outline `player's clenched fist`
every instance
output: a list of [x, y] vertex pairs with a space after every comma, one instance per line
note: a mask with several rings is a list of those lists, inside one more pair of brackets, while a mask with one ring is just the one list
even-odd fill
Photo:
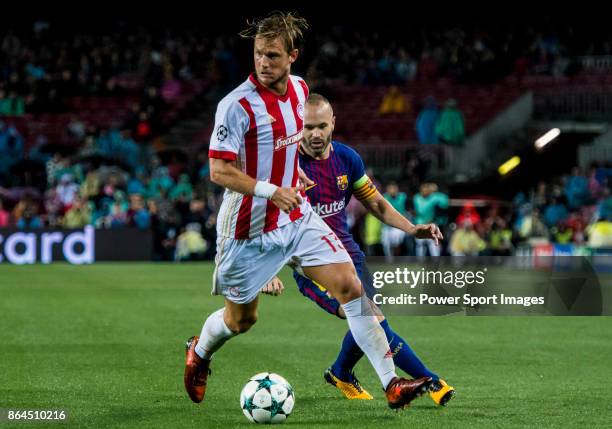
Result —
[[267, 285], [262, 288], [261, 292], [265, 294], [276, 296], [280, 295], [283, 291], [284, 290], [284, 286], [282, 282], [278, 277], [274, 277]]
[[279, 187], [272, 196], [271, 201], [280, 209], [286, 213], [288, 213], [295, 209], [299, 207], [302, 201], [297, 188], [289, 188]]

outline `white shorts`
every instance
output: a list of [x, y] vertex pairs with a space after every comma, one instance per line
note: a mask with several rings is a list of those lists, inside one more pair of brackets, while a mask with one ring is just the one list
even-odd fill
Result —
[[264, 286], [287, 264], [298, 270], [302, 267], [325, 265], [337, 263], [351, 262], [350, 256], [342, 246], [340, 241], [325, 222], [311, 209], [301, 218], [280, 228], [251, 239], [236, 239], [225, 237], [218, 237], [217, 244], [216, 266], [213, 276], [213, 295], [222, 295], [234, 303], [245, 304], [252, 302]]

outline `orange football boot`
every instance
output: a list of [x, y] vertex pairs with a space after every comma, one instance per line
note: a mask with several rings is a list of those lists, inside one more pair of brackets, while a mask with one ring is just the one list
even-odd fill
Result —
[[195, 347], [198, 342], [199, 338], [198, 336], [192, 336], [186, 343], [186, 363], [184, 375], [184, 382], [186, 390], [191, 400], [195, 403], [200, 403], [204, 398], [206, 391], [207, 378], [212, 373], [209, 367], [210, 363], [210, 360], [200, 358], [195, 351]]

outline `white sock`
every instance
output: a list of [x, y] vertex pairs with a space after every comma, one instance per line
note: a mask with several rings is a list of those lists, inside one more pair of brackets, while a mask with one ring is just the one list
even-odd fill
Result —
[[198, 343], [195, 348], [196, 354], [200, 357], [207, 360], [211, 359], [213, 353], [217, 351], [227, 340], [236, 335], [235, 333], [228, 328], [223, 319], [224, 307], [209, 316], [205, 322], [202, 329]]
[[397, 376], [393, 359], [385, 333], [378, 321], [376, 316], [372, 315], [362, 315], [362, 303], [369, 306], [364, 295], [347, 303], [342, 305], [345, 313], [350, 330], [356, 342], [369, 359], [379, 377], [385, 389], [393, 378]]

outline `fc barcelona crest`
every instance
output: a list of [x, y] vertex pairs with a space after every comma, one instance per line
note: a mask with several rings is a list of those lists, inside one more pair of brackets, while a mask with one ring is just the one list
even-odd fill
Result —
[[347, 175], [340, 175], [342, 176], [337, 176], [337, 184], [339, 189], [342, 190], [346, 190], [348, 187], [348, 179]]

